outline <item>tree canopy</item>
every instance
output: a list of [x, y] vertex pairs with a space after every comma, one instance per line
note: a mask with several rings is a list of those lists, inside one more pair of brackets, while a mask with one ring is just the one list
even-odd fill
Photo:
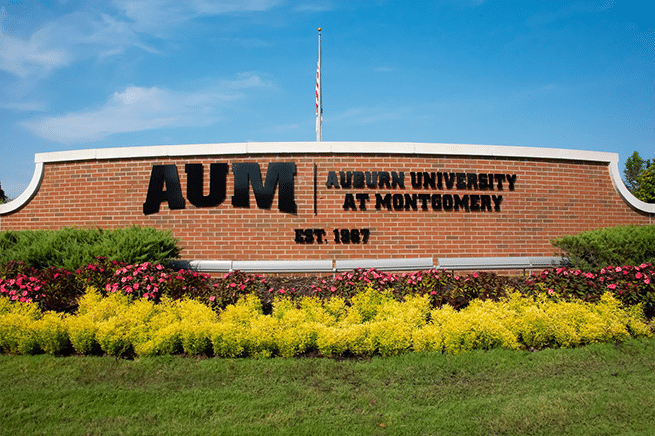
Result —
[[640, 200], [650, 203], [655, 203], [655, 159], [652, 160], [648, 159], [644, 161], [636, 150], [626, 161], [624, 172], [624, 180], [628, 189]]
[[2, 188], [0, 184], [0, 204], [7, 203], [5, 202], [9, 201], [9, 200]]
[[655, 163], [651, 163], [638, 177], [637, 182], [638, 188], [634, 191], [634, 195], [641, 200], [648, 203], [655, 203]]

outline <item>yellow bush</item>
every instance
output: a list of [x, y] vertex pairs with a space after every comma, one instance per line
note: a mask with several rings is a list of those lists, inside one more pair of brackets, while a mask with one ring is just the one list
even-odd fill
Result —
[[652, 327], [655, 327], [655, 324], [648, 324], [645, 316], [643, 303], [628, 307], [625, 312], [628, 316], [628, 320], [626, 326], [630, 334], [634, 337], [652, 337], [653, 333]]
[[69, 339], [76, 352], [84, 355], [93, 354], [100, 348], [96, 338], [97, 325], [91, 316], [87, 314], [85, 315], [80, 315], [72, 316], [67, 319], [67, 327]]
[[262, 313], [262, 308], [260, 299], [255, 294], [251, 294], [241, 298], [236, 304], [227, 306], [223, 312], [221, 313], [219, 318], [221, 322], [239, 324], [245, 326], [249, 325], [249, 324], [253, 318]]
[[247, 342], [246, 339], [249, 327], [244, 325], [231, 322], [219, 322], [213, 326], [210, 335], [214, 352], [217, 357], [240, 357], [244, 355]]
[[[305, 319], [310, 322], [318, 323], [322, 325], [329, 326], [334, 325], [345, 312], [345, 302], [341, 299], [334, 298], [336, 300], [340, 300], [340, 302], [336, 302], [330, 307], [327, 306], [331, 303], [328, 300], [324, 305], [322, 300], [316, 297], [307, 297], [300, 300], [300, 308], [305, 314]], [[340, 308], [338, 307], [342, 304], [344, 305]]]
[[360, 324], [344, 325], [344, 328], [347, 332], [347, 349], [355, 355], [364, 356], [369, 356], [375, 353], [377, 347], [370, 333], [370, 325], [365, 323], [366, 324]]
[[87, 315], [95, 322], [106, 321], [120, 313], [124, 313], [129, 305], [129, 299], [125, 294], [119, 293], [113, 293], [104, 298], [100, 297], [95, 290], [89, 293], [87, 289], [87, 293], [81, 298], [80, 305], [82, 309], [78, 314]]
[[159, 304], [143, 299], [133, 301], [121, 294], [112, 294], [103, 299], [93, 287], [81, 298], [78, 314], [71, 316], [41, 312], [35, 303], [12, 303], [0, 296], [0, 350], [8, 353], [31, 354], [41, 351], [52, 354], [61, 353], [70, 343], [79, 354], [91, 354], [99, 348], [108, 355], [120, 356], [131, 349], [140, 356], [178, 353], [182, 351], [190, 355], [214, 354], [218, 357], [269, 357], [277, 355], [290, 358], [316, 349], [324, 356], [356, 355], [365, 357], [377, 353], [388, 356], [414, 351], [457, 353], [474, 349], [567, 347], [594, 343], [625, 340], [632, 336], [653, 336], [652, 325], [645, 319], [642, 305], [622, 309], [620, 302], [608, 293], [595, 305], [578, 301], [556, 301], [540, 297], [536, 302], [515, 292], [500, 302], [474, 300], [464, 309], [457, 311], [447, 305], [431, 311], [427, 296], [409, 296], [403, 303], [395, 301], [389, 292], [381, 292], [369, 287], [353, 298], [350, 308], [341, 297], [322, 302], [319, 298], [307, 298], [294, 302], [285, 297], [274, 300], [272, 315], [263, 315], [260, 299], [254, 295], [244, 297], [217, 316], [209, 307], [192, 300], [173, 301], [165, 299]]
[[143, 298], [132, 303], [126, 316], [130, 319], [130, 339], [136, 354], [140, 356], [167, 355], [176, 353], [181, 350], [179, 305], [169, 299], [165, 298], [158, 304]]
[[319, 301], [314, 298], [302, 299], [301, 309], [296, 308], [294, 304], [287, 299], [276, 299], [273, 308], [273, 317], [278, 320], [278, 324], [272, 333], [278, 351], [282, 357], [292, 357], [307, 352], [308, 350], [316, 348], [316, 337], [317, 335], [315, 318], [326, 320], [333, 325], [334, 319], [330, 317], [326, 311], [321, 310]]
[[279, 323], [278, 319], [272, 316], [267, 316], [259, 314], [253, 319], [248, 330], [245, 334], [245, 342], [246, 354], [253, 357], [262, 358], [272, 357], [278, 351], [278, 345], [277, 334], [279, 327]]
[[394, 301], [393, 297], [390, 290], [379, 291], [373, 288], [373, 286], [369, 284], [363, 291], [355, 295], [352, 299], [352, 304], [350, 311], [356, 311], [360, 313], [363, 321], [364, 322], [371, 320], [377, 315], [379, 310], [385, 303], [389, 303]]
[[371, 340], [378, 352], [383, 356], [389, 356], [402, 354], [410, 350], [412, 342], [412, 331], [416, 326], [399, 320], [387, 319], [377, 321], [373, 321], [368, 325], [368, 329]]
[[35, 326], [36, 319], [19, 311], [11, 311], [0, 316], [0, 349], [7, 353], [16, 354], [34, 354], [39, 351], [38, 336]]
[[41, 318], [42, 314], [36, 303], [19, 303], [11, 302], [7, 297], [0, 297], [0, 307], [2, 311], [0, 314], [0, 350], [13, 354], [36, 354], [39, 350], [38, 337], [35, 322]]
[[69, 346], [69, 340], [66, 322], [63, 314], [52, 312], [46, 312], [40, 320], [35, 321], [34, 326], [37, 335], [39, 346], [45, 353], [53, 355], [59, 355]]
[[91, 313], [96, 310], [103, 298], [97, 289], [92, 286], [86, 288], [84, 295], [80, 299], [78, 303], [77, 315], [85, 315]]
[[417, 352], [443, 352], [443, 336], [440, 325], [434, 324], [427, 324], [421, 328], [417, 329], [412, 332], [412, 338], [413, 350]]
[[515, 349], [519, 348], [517, 337], [505, 326], [494, 311], [488, 310], [488, 306], [491, 302], [485, 304], [481, 302], [477, 304], [471, 304], [460, 312], [456, 312], [448, 306], [439, 311], [433, 311], [433, 322], [440, 327], [443, 339], [443, 346], [445, 351], [453, 354], [474, 349], [490, 349], [496, 347]]
[[404, 302], [399, 302], [395, 300], [388, 300], [383, 302], [377, 307], [378, 311], [374, 318], [375, 321], [391, 320], [408, 324], [415, 327], [422, 326], [426, 324], [430, 314], [430, 304], [428, 295], [422, 296], [408, 296]]
[[103, 351], [107, 354], [111, 356], [119, 357], [129, 349], [131, 345], [130, 332], [131, 326], [127, 317], [115, 316], [97, 324], [96, 337], [98, 343]]
[[185, 353], [191, 355], [208, 355], [212, 352], [211, 333], [212, 327], [217, 321], [216, 313], [207, 306], [197, 301], [185, 299], [177, 302], [176, 303], [180, 319], [179, 326], [179, 333], [182, 346]]
[[10, 312], [13, 305], [14, 305], [9, 298], [4, 296], [0, 296], [0, 315], [2, 315]]
[[315, 323], [303, 322], [295, 325], [281, 324], [275, 336], [276, 341], [279, 352], [282, 357], [292, 357], [306, 352], [317, 347], [316, 346], [317, 329]]
[[336, 357], [343, 356], [349, 349], [349, 330], [341, 326], [320, 326], [317, 330], [317, 337], [316, 341], [318, 350], [323, 356], [330, 357]]

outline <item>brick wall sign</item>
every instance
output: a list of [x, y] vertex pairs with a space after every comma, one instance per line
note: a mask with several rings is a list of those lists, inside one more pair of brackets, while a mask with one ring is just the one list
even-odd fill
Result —
[[620, 178], [617, 154], [560, 149], [413, 143], [252, 143], [140, 147], [70, 151], [36, 154], [36, 171], [29, 187], [19, 198], [0, 207], [0, 230], [55, 229], [66, 226], [116, 228], [134, 225], [171, 229], [183, 247], [183, 258], [191, 260], [313, 260], [472, 257], [548, 256], [556, 253], [549, 241], [559, 236], [607, 226], [654, 223], [655, 205], [639, 201], [628, 192]]

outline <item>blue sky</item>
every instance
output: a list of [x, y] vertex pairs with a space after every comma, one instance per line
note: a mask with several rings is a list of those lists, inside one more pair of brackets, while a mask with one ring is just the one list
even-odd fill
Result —
[[487, 0], [409, 1], [159, 0], [69, 1], [0, 0], [0, 183], [9, 197], [17, 197], [32, 179], [35, 152], [128, 146], [259, 141], [315, 141], [314, 85], [317, 56], [318, 27], [322, 27], [323, 141], [391, 141], [548, 147], [618, 152], [622, 163], [635, 150], [645, 159], [655, 156], [655, 1], [503, 1]]

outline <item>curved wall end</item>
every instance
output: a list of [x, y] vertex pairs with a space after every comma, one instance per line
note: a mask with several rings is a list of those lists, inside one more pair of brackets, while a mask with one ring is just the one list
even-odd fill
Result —
[[620, 175], [617, 161], [612, 161], [609, 166], [610, 170], [610, 173], [613, 185], [625, 202], [635, 209], [650, 214], [655, 215], [655, 204], [643, 202], [634, 196], [626, 187]]
[[0, 216], [19, 210], [29, 202], [36, 194], [41, 184], [43, 177], [43, 169], [44, 165], [43, 162], [36, 162], [35, 171], [32, 180], [24, 192], [17, 198], [5, 204], [0, 204]]

